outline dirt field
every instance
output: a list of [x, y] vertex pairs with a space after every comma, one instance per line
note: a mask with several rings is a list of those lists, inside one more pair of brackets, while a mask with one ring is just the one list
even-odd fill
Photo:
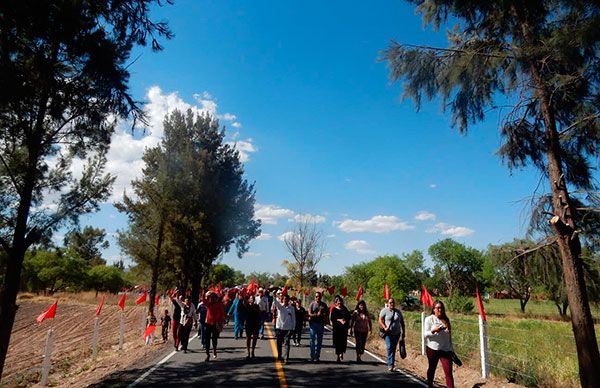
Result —
[[[14, 327], [2, 381], [4, 387], [12, 387], [35, 386], [39, 380], [47, 331], [52, 326], [54, 330], [54, 350], [52, 354], [52, 368], [49, 380], [51, 386], [69, 387], [74, 386], [85, 386], [99, 381], [105, 376], [119, 370], [126, 369], [132, 365], [158, 360], [161, 355], [171, 351], [171, 343], [145, 346], [142, 338], [140, 324], [143, 308], [129, 305], [125, 308], [126, 322], [126, 331], [123, 351], [118, 351], [118, 331], [120, 311], [116, 304], [116, 296], [107, 300], [101, 315], [99, 350], [97, 359], [93, 362], [91, 346], [95, 304], [75, 303], [71, 300], [59, 300], [56, 319], [44, 321], [42, 325], [37, 325], [35, 318], [53, 303], [54, 299], [30, 301], [21, 300]], [[480, 372], [463, 366], [455, 369], [456, 387], [483, 386], [493, 388], [519, 386], [491, 378], [486, 381], [480, 377]], [[424, 377], [426, 369], [426, 358], [409, 348], [407, 358], [399, 362], [398, 366], [417, 376]], [[381, 355], [385, 355], [385, 346], [382, 340], [376, 338], [370, 342], [369, 350]], [[439, 366], [436, 380], [443, 385], [443, 372]], [[161, 308], [166, 308], [166, 302], [162, 302]], [[349, 359], [354, 356], [350, 350]]]

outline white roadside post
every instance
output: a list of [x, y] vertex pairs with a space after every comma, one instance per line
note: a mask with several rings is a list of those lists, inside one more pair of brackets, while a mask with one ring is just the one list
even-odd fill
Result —
[[425, 316], [425, 312], [421, 312], [421, 355], [425, 355], [425, 343], [424, 326]]
[[125, 328], [125, 314], [122, 310], [120, 316], [120, 323], [119, 342], [119, 350], [122, 350], [123, 348], [123, 344]]
[[486, 322], [483, 320], [481, 315], [479, 315], [479, 323], [480, 345], [481, 369], [483, 378], [487, 378], [489, 376], [488, 365], [488, 356], [487, 343]]
[[94, 320], [94, 326], [92, 344], [92, 358], [95, 359], [97, 355], [97, 351], [99, 335], [99, 318], [97, 315]]
[[41, 378], [40, 385], [46, 386], [48, 381], [48, 377], [51, 365], [51, 355], [53, 348], [53, 328], [51, 327], [48, 331], [45, 348], [44, 359], [42, 365]]

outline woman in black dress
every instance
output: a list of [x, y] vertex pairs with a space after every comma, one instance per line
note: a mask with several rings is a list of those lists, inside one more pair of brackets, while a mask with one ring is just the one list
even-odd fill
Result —
[[246, 331], [247, 359], [255, 357], [255, 349], [258, 337], [261, 321], [261, 314], [259, 306], [256, 303], [254, 295], [250, 295], [246, 301]]
[[350, 320], [350, 314], [348, 310], [344, 305], [343, 299], [338, 294], [334, 300], [334, 305], [330, 314], [330, 319], [333, 329], [333, 342], [337, 358], [337, 362], [341, 362], [343, 360], [343, 356], [347, 348], [347, 339]]

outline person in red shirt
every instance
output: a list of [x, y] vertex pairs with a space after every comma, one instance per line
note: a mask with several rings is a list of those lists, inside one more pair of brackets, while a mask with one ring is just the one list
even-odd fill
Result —
[[206, 357], [205, 361], [210, 361], [210, 348], [211, 340], [213, 347], [213, 358], [217, 358], [217, 345], [218, 337], [223, 327], [225, 318], [225, 310], [222, 301], [220, 301], [216, 293], [212, 291], [207, 291], [204, 302], [207, 308], [205, 335], [205, 343]]

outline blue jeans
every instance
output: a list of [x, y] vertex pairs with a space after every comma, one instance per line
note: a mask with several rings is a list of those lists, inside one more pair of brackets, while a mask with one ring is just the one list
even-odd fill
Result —
[[324, 330], [324, 324], [318, 323], [310, 322], [309, 327], [310, 325], [310, 356], [312, 360], [316, 360], [320, 359], [320, 355]]
[[244, 333], [243, 332], [245, 320], [245, 317], [235, 317], [234, 320], [234, 337], [237, 338], [242, 338]]
[[387, 363], [388, 367], [394, 367], [395, 363], [395, 354], [400, 337], [400, 335], [395, 335], [389, 334], [385, 336], [385, 340], [387, 352]]
[[198, 336], [201, 342], [201, 344], [205, 345], [205, 322], [199, 321], [198, 326]]
[[261, 311], [260, 314], [260, 320], [259, 333], [259, 337], [262, 337], [264, 334], [264, 330], [265, 322], [267, 318], [268, 315], [266, 311]]

